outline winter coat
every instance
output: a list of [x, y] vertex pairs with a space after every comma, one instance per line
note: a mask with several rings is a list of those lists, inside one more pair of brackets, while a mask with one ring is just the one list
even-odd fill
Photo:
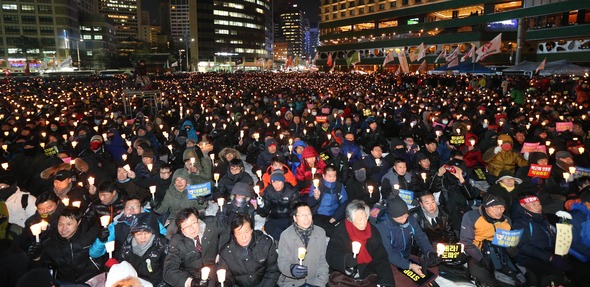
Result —
[[296, 203], [300, 201], [300, 196], [298, 191], [290, 184], [285, 182], [283, 190], [277, 191], [272, 185], [272, 184], [267, 187], [262, 197], [264, 201], [264, 206], [262, 207], [259, 206], [256, 211], [263, 217], [268, 217], [274, 219], [291, 219], [291, 207]]
[[125, 203], [125, 197], [123, 193], [117, 190], [117, 196], [111, 204], [107, 205], [103, 204], [99, 199], [94, 200], [89, 206], [84, 216], [91, 224], [95, 224], [99, 223], [99, 219], [101, 216], [108, 215], [112, 218], [123, 212]]
[[399, 189], [402, 189], [411, 191], [416, 192], [418, 187], [418, 179], [413, 173], [408, 171], [402, 176], [398, 175], [392, 168], [382, 177], [381, 184], [381, 190], [384, 199], [388, 199], [392, 193], [397, 196], [398, 191], [393, 189], [395, 184], [399, 185]]
[[[170, 218], [175, 218], [177, 213], [182, 209], [191, 207], [195, 208], [199, 210], [205, 210], [207, 206], [207, 202], [201, 199], [188, 200], [188, 192], [186, 188], [181, 191], [177, 190], [174, 184], [176, 178], [178, 170], [176, 171], [173, 177], [172, 183], [165, 195], [160, 205], [154, 211], [159, 214], [170, 212]], [[190, 180], [187, 180], [187, 184], [196, 184]], [[186, 169], [182, 169], [182, 171], [186, 171]], [[188, 177], [182, 177], [186, 179]]]
[[459, 241], [453, 230], [449, 214], [442, 208], [438, 207], [439, 212], [436, 218], [436, 225], [432, 225], [432, 222], [428, 219], [424, 213], [424, 211], [420, 205], [419, 205], [410, 211], [410, 213], [416, 220], [420, 226], [422, 230], [427, 236], [430, 242], [455, 243]]
[[370, 153], [362, 160], [365, 167], [366, 167], [367, 179], [373, 182], [381, 183], [383, 177], [388, 171], [389, 162], [382, 157], [381, 160], [381, 165], [379, 166], [376, 165], [376, 160]]
[[[294, 226], [292, 225], [281, 234], [278, 246], [278, 265], [281, 275], [278, 281], [279, 286], [284, 287], [297, 287], [305, 284], [305, 283], [316, 286], [326, 286], [329, 274], [329, 267], [326, 258], [327, 238], [324, 230], [320, 226], [315, 226], [309, 238], [309, 242], [306, 247], [300, 237], [297, 233]], [[306, 277], [302, 279], [297, 279], [292, 276], [290, 269], [292, 264], [299, 264], [298, 250], [301, 246], [306, 248], [306, 255], [301, 264], [308, 267], [308, 273]]]
[[506, 170], [515, 172], [516, 167], [524, 167], [528, 165], [528, 161], [523, 158], [520, 154], [512, 150], [508, 151], [500, 151], [497, 155], [494, 152], [495, 147], [490, 147], [483, 155], [483, 159], [488, 165], [488, 169], [489, 173], [497, 177], [501, 171]]
[[277, 284], [280, 274], [277, 262], [278, 257], [275, 244], [272, 239], [261, 231], [257, 230], [253, 230], [252, 238], [250, 244], [246, 247], [241, 246], [233, 239], [222, 248], [219, 259], [218, 268], [223, 268], [227, 270], [226, 277], [226, 286], [230, 287], [234, 286], [245, 287], [273, 287]]
[[556, 234], [551, 225], [543, 214], [535, 214], [528, 211], [522, 207], [517, 203], [511, 218], [513, 221], [512, 227], [517, 230], [522, 229], [523, 233], [519, 241], [518, 246], [519, 252], [516, 258], [517, 262], [526, 266], [526, 265], [540, 261], [550, 265], [550, 260], [554, 253]]
[[427, 254], [430, 252], [435, 252], [427, 236], [422, 230], [418, 222], [413, 216], [409, 216], [407, 221], [410, 225], [404, 226], [394, 221], [387, 211], [378, 217], [378, 222], [376, 226], [381, 235], [382, 241], [388, 257], [389, 263], [403, 269], [409, 269], [410, 265], [410, 255], [413, 243], [416, 242], [423, 254]]
[[[214, 267], [216, 257], [219, 252], [220, 248], [226, 245], [229, 239], [229, 230], [226, 225], [213, 219], [206, 218], [200, 222], [200, 227], [205, 229], [200, 240], [202, 248], [200, 252], [196, 251], [195, 241], [191, 238], [186, 237], [180, 232], [173, 235], [169, 243], [169, 252], [164, 263], [164, 280], [174, 287], [184, 287], [185, 282], [189, 277], [196, 278], [200, 278], [200, 269], [205, 266]], [[206, 226], [201, 225], [202, 221]]]
[[493, 220], [486, 214], [484, 209], [481, 207], [476, 210], [471, 210], [465, 214], [461, 223], [460, 242], [464, 244], [465, 248], [465, 252], [478, 262], [484, 257], [481, 251], [483, 241], [485, 240], [492, 241], [494, 237], [496, 229], [511, 230], [510, 218], [504, 216], [499, 220]]
[[296, 172], [296, 179], [298, 183], [298, 187], [302, 195], [310, 193], [310, 188], [312, 184], [313, 176], [311, 169], [305, 160], [305, 158], [316, 157], [315, 167], [316, 169], [316, 174], [323, 174], [324, 169], [327, 165], [319, 156], [316, 150], [312, 147], [307, 146], [304, 150], [302, 157], [301, 163]]
[[152, 286], [160, 286], [163, 280], [164, 261], [168, 252], [168, 240], [163, 235], [157, 234], [153, 234], [154, 240], [148, 250], [141, 257], [133, 252], [132, 243], [133, 235], [130, 234], [126, 241], [124, 243], [121, 249], [121, 252], [118, 257], [119, 262], [126, 261], [130, 263], [137, 272], [139, 277], [148, 281], [154, 285]]
[[231, 193], [232, 189], [237, 182], [242, 182], [247, 184], [253, 187], [254, 183], [252, 177], [247, 172], [243, 171], [235, 175], [229, 171], [219, 180], [218, 187], [218, 191], [223, 197], [228, 198]]
[[[283, 164], [283, 166], [282, 170], [284, 174], [285, 178], [285, 183], [288, 183], [295, 187], [296, 187], [298, 183], [296, 178], [295, 177], [295, 171], [290, 170], [287, 166], [287, 165]], [[271, 165], [266, 170], [266, 171], [262, 176], [262, 181], [264, 185], [264, 190], [270, 183], [270, 177], [273, 171], [274, 171]], [[261, 193], [265, 191], [261, 190]]]
[[514, 205], [518, 205], [517, 199], [520, 194], [527, 191], [526, 185], [522, 184], [515, 183], [514, 189], [510, 192], [505, 188], [498, 182], [488, 188], [487, 192], [490, 194], [501, 197], [505, 201], [506, 205], [505, 206], [505, 210], [504, 214], [508, 216], [514, 211], [513, 207], [513, 202], [515, 202]]
[[[372, 206], [377, 203], [380, 199], [379, 189], [378, 188], [378, 184], [367, 181], [363, 182], [358, 181], [353, 175], [346, 183], [345, 186], [349, 202], [355, 199], [362, 200], [370, 206]], [[369, 185], [373, 186], [373, 194], [371, 195], [368, 190]]]
[[576, 203], [572, 205], [571, 213], [572, 218], [571, 222], [573, 227], [572, 233], [573, 236], [572, 245], [571, 245], [573, 249], [587, 258], [590, 258], [590, 210], [582, 203]]
[[[379, 230], [369, 222], [366, 228], [371, 228], [371, 232], [372, 236], [367, 240], [366, 245], [367, 250], [372, 258], [372, 262], [365, 264], [359, 264], [357, 267], [360, 278], [365, 278], [372, 274], [378, 275], [377, 283], [381, 285], [392, 286], [394, 281], [392, 270], [388, 261], [387, 254], [382, 242]], [[345, 262], [347, 257], [352, 257], [352, 240], [347, 232], [345, 224], [343, 223], [336, 227], [333, 235], [330, 239], [326, 252], [326, 259], [331, 269], [346, 274], [346, 266]]]
[[326, 182], [325, 180], [321, 180], [319, 185], [320, 195], [319, 199], [315, 200], [314, 194], [316, 190], [315, 186], [311, 191], [308, 198], [308, 203], [314, 216], [318, 215], [329, 216], [339, 221], [343, 219], [345, 214], [345, 209], [348, 202], [348, 197], [345, 189], [342, 183], [336, 182]]

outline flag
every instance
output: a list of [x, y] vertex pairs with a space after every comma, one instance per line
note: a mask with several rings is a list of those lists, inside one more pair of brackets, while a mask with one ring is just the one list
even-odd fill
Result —
[[288, 68], [293, 65], [293, 61], [292, 56], [288, 56], [286, 64], [286, 68]]
[[453, 67], [458, 65], [458, 59], [459, 47], [457, 47], [452, 53], [445, 57], [446, 62], [445, 65], [447, 65], [449, 67]]
[[539, 64], [540, 65], [536, 68], [535, 73], [539, 73], [538, 72], [545, 69], [546, 59], [546, 58]]
[[328, 56], [327, 62], [327, 66], [333, 66], [333, 64], [332, 53], [330, 52]]
[[301, 60], [300, 56], [296, 56], [294, 62], [294, 66], [297, 67], [299, 66]]
[[446, 58], [447, 54], [447, 50], [446, 49], [444, 50], [440, 53], [439, 54], [435, 60], [433, 61], [436, 63], [440, 60], [438, 59], [442, 59]]
[[420, 65], [417, 71], [417, 74], [421, 73], [426, 71], [426, 60], [423, 60], [423, 61]]
[[72, 61], [71, 55], [69, 56], [60, 63], [59, 68], [61, 69], [67, 67], [71, 67]]
[[314, 56], [312, 64], [315, 65], [317, 60], [319, 59], [319, 52], [316, 52], [315, 56]]
[[397, 52], [397, 55], [400, 62], [400, 66], [402, 70], [403, 73], [406, 74], [410, 72], [408, 63], [406, 55], [404, 50], [399, 50], [399, 49], [395, 52]]
[[475, 57], [475, 45], [472, 45], [472, 47], [468, 53], [464, 54], [462, 58], [461, 57], [461, 62], [462, 62], [466, 61], [470, 56], [472, 59], [472, 63], [473, 61], [473, 57]]
[[333, 65], [331, 69], [329, 70], [329, 74], [330, 73], [334, 72], [336, 65]]
[[493, 54], [500, 53], [501, 43], [501, 39], [502, 33], [501, 33], [489, 42], [483, 45], [475, 52], [477, 55], [475, 62], [478, 62], [485, 59], [488, 56]]
[[29, 76], [30, 74], [30, 68], [29, 61], [27, 60], [25, 60], [25, 68], [24, 72], [26, 76]]
[[355, 51], [352, 55], [351, 57], [346, 59], [347, 65], [349, 68], [352, 63], [353, 67], [355, 65], [361, 61], [360, 58], [360, 53], [357, 51]]
[[421, 43], [417, 48], [412, 51], [412, 53], [409, 53], [410, 61], [414, 62], [414, 61], [418, 60], [418, 61], [425, 57], [425, 48], [424, 43]]
[[395, 54], [392, 50], [391, 52], [388, 52], [384, 60], [383, 65], [384, 66], [388, 63], [394, 61], [395, 59]]

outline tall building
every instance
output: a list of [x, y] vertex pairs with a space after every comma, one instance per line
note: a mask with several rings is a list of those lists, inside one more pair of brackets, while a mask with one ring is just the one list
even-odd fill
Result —
[[282, 37], [289, 45], [288, 54], [294, 58], [296, 57], [300, 57], [303, 55], [304, 41], [304, 34], [303, 17], [302, 13], [297, 4], [293, 4], [293, 5], [284, 11], [280, 12], [280, 30]]
[[[272, 33], [271, 0], [238, 0], [228, 1], [208, 0], [204, 1], [170, 0], [170, 27], [172, 38], [179, 52], [178, 54], [182, 60], [181, 65], [185, 70], [188, 66], [193, 70], [202, 70], [213, 65], [222, 65], [227, 66], [239, 59], [249, 62], [265, 61], [272, 58]], [[189, 55], [188, 60], [185, 54]]]
[[312, 24], [310, 23], [305, 30], [304, 37], [304, 54], [305, 56], [314, 57], [316, 53], [316, 49], [319, 44], [319, 29], [316, 22]]
[[98, 12], [106, 16], [108, 20], [112, 22], [115, 28], [116, 37], [120, 40], [125, 40], [131, 37], [132, 38], [139, 39], [141, 20], [141, 1], [135, 0], [99, 0], [98, 7]]
[[[575, 62], [590, 62], [590, 5], [588, 1], [568, 0], [530, 0], [518, 1], [458, 0], [451, 1], [435, 0], [322, 0], [321, 5], [320, 39], [321, 43], [319, 64], [325, 64], [328, 54], [332, 53], [338, 65], [345, 65], [345, 59], [356, 51], [360, 51], [362, 67], [375, 70], [379, 68], [388, 52], [399, 50], [412, 51], [423, 42], [426, 47], [426, 61], [431, 64], [442, 50], [453, 51], [459, 46], [461, 56], [469, 51], [473, 45], [479, 47], [502, 33], [502, 52], [485, 58], [484, 64], [501, 65], [509, 65], [521, 60], [541, 61], [546, 57], [548, 61], [566, 59]], [[409, 63], [418, 66], [420, 62]], [[520, 24], [521, 33], [517, 33]]]
[[56, 61], [60, 62], [73, 52], [76, 47], [75, 43], [80, 39], [78, 16], [78, 8], [76, 0], [26, 1], [1, 1], [0, 17], [3, 21], [0, 30], [0, 68], [15, 71], [23, 71], [25, 67], [25, 59], [29, 59], [31, 71], [46, 64], [50, 66]]

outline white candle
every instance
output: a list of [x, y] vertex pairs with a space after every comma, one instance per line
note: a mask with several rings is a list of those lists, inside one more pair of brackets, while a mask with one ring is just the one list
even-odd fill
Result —
[[503, 144], [503, 140], [497, 140], [498, 146], [501, 146]]
[[217, 199], [217, 202], [220, 209], [220, 213], [221, 212], [223, 211], [223, 207], [225, 203], [225, 198], [221, 197]]
[[320, 187], [319, 186], [319, 179], [313, 179], [313, 183], [316, 188]]
[[122, 160], [125, 161], [126, 161], [128, 157], [127, 154], [123, 154], [122, 156]]
[[472, 140], [471, 138], [470, 143], [473, 147], [475, 144], [475, 140], [473, 139]]
[[368, 191], [370, 195], [371, 198], [372, 196], [372, 194], [374, 190], [374, 187], [371, 185], [370, 185], [366, 188], [368, 188]]
[[155, 199], [155, 195], [157, 187], [158, 186], [149, 186], [150, 193], [152, 194], [152, 199], [156, 200]]
[[353, 241], [352, 244], [353, 257], [356, 258], [356, 255], [360, 252], [361, 244], [361, 243], [357, 241]]
[[35, 236], [36, 242], [39, 243], [40, 241], [39, 235], [41, 232], [41, 225], [39, 224], [34, 224], [30, 226], [31, 233]]
[[47, 229], [48, 225], [49, 225], [47, 221], [43, 220], [39, 223], [41, 230], [41, 231], [45, 231]]
[[69, 206], [69, 198], [65, 197], [67, 198], [63, 198], [62, 200], [62, 204], [63, 202], [64, 206]]
[[218, 280], [222, 285], [223, 286], [224, 281], [225, 283], [226, 275], [226, 270], [224, 269], [219, 269], [218, 271], [217, 269], [217, 274]]
[[76, 147], [78, 143], [77, 141], [72, 141], [71, 144], [73, 148], [77, 148]]
[[393, 187], [393, 189], [398, 190], [399, 188], [399, 184], [394, 184]]
[[568, 169], [570, 174], [575, 174], [576, 172], [576, 167], [569, 167]]
[[254, 188], [254, 192], [258, 195], [256, 196], [260, 196], [260, 187], [258, 185], [254, 185], [253, 190]]
[[549, 154], [552, 155], [555, 151], [556, 150], [552, 147], [550, 148], [549, 149]]
[[215, 154], [210, 154], [211, 161], [214, 162], [215, 162]]
[[129, 164], [127, 164], [123, 167], [124, 169], [125, 170], [128, 172], [130, 171], [130, 167]]
[[109, 258], [112, 258], [112, 254], [115, 248], [115, 241], [108, 241], [110, 242], [106, 242], [105, 245], [106, 250], [109, 255]]
[[210, 268], [208, 267], [202, 267], [201, 270], [201, 279], [202, 281], [206, 281], [208, 279], [210, 271]]
[[260, 180], [262, 176], [262, 171], [261, 170], [257, 170], [256, 173], [259, 178]]
[[583, 154], [585, 150], [585, 148], [583, 147], [579, 147], [578, 150], [580, 154]]
[[315, 167], [312, 167], [311, 170], [312, 176], [315, 175], [315, 174], [317, 170]]
[[220, 176], [220, 174], [218, 173], [214, 173], [214, 180], [217, 181], [219, 180]]
[[421, 177], [424, 181], [425, 182], [426, 182], [427, 176], [427, 174], [425, 173], [421, 173]]
[[551, 141], [547, 140], [545, 143], [546, 146], [550, 146], [551, 145]]
[[147, 164], [147, 167], [150, 172], [152, 171], [153, 165], [154, 164], [149, 163], [151, 164]]
[[104, 228], [108, 228], [107, 227], [110, 221], [110, 216], [108, 215], [103, 215], [105, 216], [101, 216], [100, 219], [101, 224]]
[[88, 176], [88, 181], [89, 185], [94, 185], [95, 181], [95, 180], [94, 178], [90, 176], [89, 178]]
[[377, 158], [379, 159], [375, 159], [376, 164], [377, 166], [381, 166], [381, 159]]
[[351, 156], [352, 158], [352, 153], [348, 152], [347, 154], [347, 158], [350, 162]]
[[9, 164], [5, 162], [6, 163], [2, 163], [1, 165], [4, 170], [7, 170], [8, 168], [8, 166]]
[[565, 181], [568, 181], [570, 177], [570, 173], [566, 172], [563, 173], [563, 179], [564, 177]]
[[298, 253], [299, 265], [302, 265], [302, 261], [305, 257], [306, 253], [306, 248], [304, 247], [299, 247], [298, 249]]

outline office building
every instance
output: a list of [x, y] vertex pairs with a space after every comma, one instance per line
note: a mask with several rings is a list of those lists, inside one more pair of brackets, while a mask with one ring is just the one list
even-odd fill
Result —
[[141, 1], [135, 0], [99, 0], [98, 7], [99, 13], [107, 17], [108, 20], [112, 22], [115, 29], [116, 38], [121, 41], [130, 38], [139, 39], [140, 34], [141, 16]]
[[[541, 61], [545, 58], [549, 61], [565, 59], [575, 62], [590, 62], [590, 2], [574, 0], [535, 0], [513, 1], [458, 0], [452, 1], [432, 0], [321, 0], [320, 37], [321, 43], [319, 64], [325, 64], [329, 53], [332, 53], [338, 65], [346, 65], [344, 60], [356, 51], [360, 51], [361, 59], [360, 66], [370, 70], [379, 69], [387, 53], [398, 49], [410, 52], [422, 43], [426, 45], [426, 61], [431, 64], [442, 50], [453, 51], [459, 46], [461, 56], [468, 52], [474, 44], [478, 48], [502, 33], [502, 42], [501, 53], [489, 56], [482, 63], [486, 65], [507, 66], [523, 60]], [[409, 63], [416, 68], [420, 63]], [[399, 62], [396, 58], [394, 65]]]
[[289, 44], [288, 54], [294, 58], [296, 57], [300, 57], [303, 55], [304, 41], [304, 34], [303, 17], [302, 13], [297, 4], [293, 4], [293, 5], [284, 11], [280, 12], [280, 32], [283, 40]]

